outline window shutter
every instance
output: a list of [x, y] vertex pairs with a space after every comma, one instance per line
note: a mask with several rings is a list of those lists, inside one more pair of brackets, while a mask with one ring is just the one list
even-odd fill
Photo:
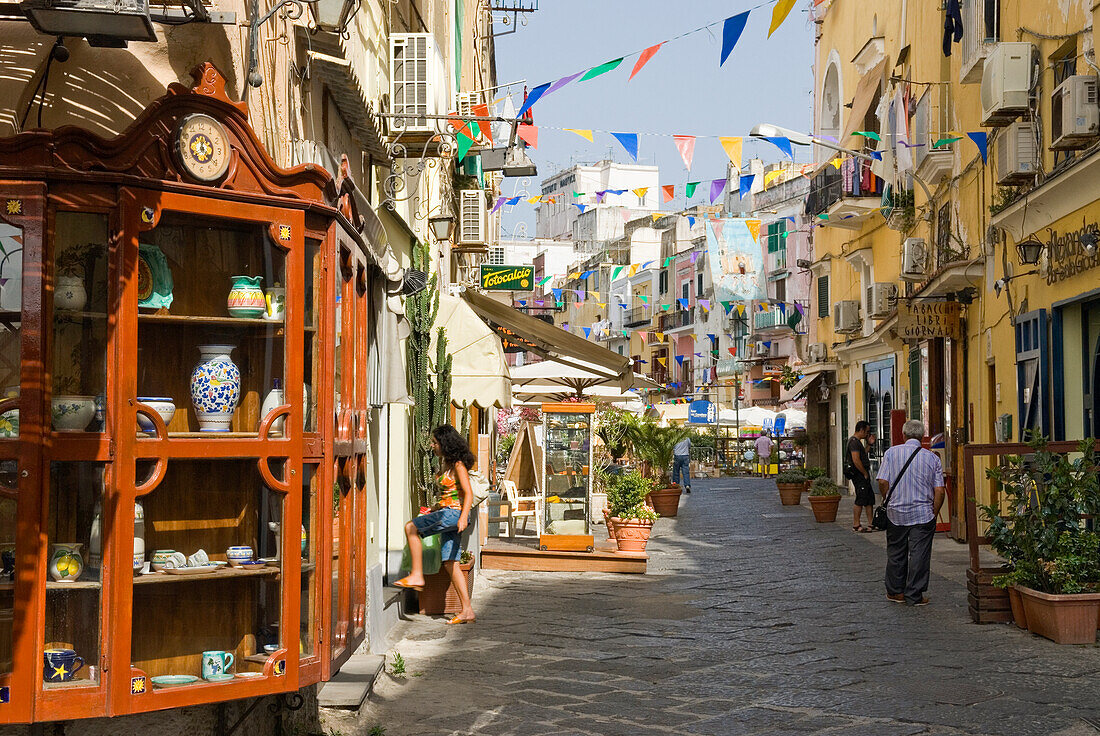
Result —
[[830, 313], [829, 296], [829, 276], [819, 276], [817, 284], [817, 313], [819, 318], [828, 318]]
[[1036, 432], [1047, 438], [1051, 435], [1049, 387], [1049, 366], [1046, 310], [1040, 309], [1018, 316], [1015, 321], [1015, 328], [1019, 441], [1027, 441], [1029, 432]]

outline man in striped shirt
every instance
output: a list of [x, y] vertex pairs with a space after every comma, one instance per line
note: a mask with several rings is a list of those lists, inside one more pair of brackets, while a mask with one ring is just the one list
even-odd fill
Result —
[[[904, 444], [891, 447], [883, 456], [877, 479], [880, 492], [884, 498], [889, 494], [887, 509], [887, 563], [885, 581], [888, 601], [926, 606], [928, 599], [924, 595], [929, 583], [931, 552], [937, 517], [945, 498], [945, 487], [942, 465], [938, 455], [921, 447], [921, 439], [924, 435], [924, 424], [918, 420], [909, 420], [903, 424], [902, 432], [906, 440]], [[905, 468], [911, 457], [913, 461]]]

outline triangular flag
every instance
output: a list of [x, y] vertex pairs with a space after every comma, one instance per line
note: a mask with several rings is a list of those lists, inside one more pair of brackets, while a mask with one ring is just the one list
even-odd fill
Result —
[[748, 174], [746, 175], [741, 175], [739, 185], [739, 196], [742, 200], [746, 195], [750, 193], [752, 185], [756, 176], [752, 174]]
[[607, 303], [599, 302], [597, 302], [597, 306], [602, 309], [607, 307]]
[[643, 331], [639, 331], [636, 333], [640, 339], [643, 343], [646, 341], [648, 332]]
[[785, 170], [782, 169], [776, 169], [765, 173], [764, 178], [764, 185], [765, 187], [769, 186], [772, 181], [782, 176]]
[[793, 160], [793, 154], [792, 145], [790, 139], [785, 137], [764, 137], [764, 139], [770, 142], [782, 151], [786, 155]]
[[945, 137], [940, 139], [933, 143], [933, 148], [938, 148], [942, 146], [954, 143], [962, 139], [959, 137], [953, 137]]
[[743, 304], [738, 304], [737, 307], [737, 311], [738, 309], [739, 316], [743, 316], [745, 311], [745, 305]]
[[539, 281], [538, 284], [539, 286], [543, 286], [545, 285], [555, 277], [551, 275], [552, 276], [547, 276]]
[[729, 353], [733, 356], [737, 356], [737, 348], [735, 347], [729, 347], [728, 349]]
[[552, 291], [554, 297], [556, 301], [561, 301], [563, 289], [559, 288], [553, 288]]
[[474, 139], [459, 129], [456, 136], [458, 145], [456, 161], [462, 161], [466, 156], [469, 150], [475, 143]]
[[674, 259], [674, 257], [673, 256], [669, 256], [664, 259], [662, 266], [663, 268], [667, 268]]
[[522, 140], [533, 148], [537, 149], [538, 137], [538, 128], [534, 125], [522, 123], [518, 125], [517, 134]]
[[518, 300], [518, 304], [522, 307], [526, 307], [527, 303], [527, 300]]
[[730, 54], [737, 43], [745, 28], [749, 14], [748, 10], [745, 12], [725, 19], [723, 26], [723, 33], [720, 66], [724, 64]]
[[525, 114], [551, 87], [552, 83], [545, 83], [534, 88], [528, 93], [520, 109], [515, 116], [518, 118], [523, 118]]
[[[492, 136], [491, 125], [489, 121], [472, 121], [470, 124], [477, 128], [480, 134], [491, 139]], [[490, 116], [489, 106], [485, 102], [471, 107], [471, 112], [476, 116], [486, 118]]]
[[654, 333], [655, 335], [657, 340], [663, 342], [665, 339], [665, 334], [662, 332], [656, 332]]
[[710, 300], [704, 299], [698, 299], [698, 303], [703, 307], [704, 311], [709, 312], [710, 310]]
[[526, 200], [527, 201], [532, 204], [541, 202], [542, 197], [543, 196], [539, 195], [537, 196], [531, 197]]
[[839, 170], [843, 164], [843, 160], [841, 157], [837, 157], [833, 159], [829, 162], [835, 169]]
[[677, 301], [683, 309], [687, 309], [688, 307], [688, 300], [684, 298], [678, 298]]
[[769, 38], [780, 26], [789, 14], [795, 4], [795, 0], [779, 0], [774, 7], [768, 35]]
[[582, 327], [583, 332], [586, 339], [589, 338], [589, 337], [591, 333], [591, 329], [587, 327]]
[[630, 191], [641, 199], [645, 198], [648, 191], [649, 187], [641, 187], [630, 190]]
[[573, 190], [572, 194], [573, 198], [586, 196], [585, 193], [578, 192]]
[[574, 203], [574, 206], [578, 208], [580, 212], [581, 213], [585, 213], [584, 212], [589, 205], [584, 204], [580, 204]]
[[665, 213], [657, 212], [651, 214], [652, 221], [655, 222], [659, 219], [665, 215]]
[[520, 195], [509, 199], [507, 202], [508, 205], [511, 206], [517, 205], [521, 199]]
[[686, 168], [690, 171], [693, 158], [696, 138], [690, 135], [673, 135], [674, 141], [684, 163]]
[[638, 156], [638, 137], [637, 133], [616, 133], [612, 132], [611, 134], [624, 148], [636, 163]]
[[628, 272], [628, 276], [633, 277], [637, 272], [639, 270], [640, 264], [632, 264], [629, 268]]
[[586, 139], [591, 142], [593, 139], [593, 135], [592, 130], [586, 129], [580, 129], [564, 128], [563, 130], [568, 132], [572, 132], [581, 137]]
[[877, 151], [870, 151], [869, 154], [872, 158], [878, 161], [883, 161], [883, 152]]
[[589, 80], [611, 71], [615, 69], [623, 61], [623, 57], [619, 58], [592, 68], [587, 71], [581, 79], [581, 82]]
[[978, 147], [982, 157], [983, 163], [987, 163], [988, 149], [988, 134], [985, 132], [967, 132], [966, 134]]
[[685, 187], [685, 197], [690, 199], [694, 195], [696, 188], [700, 182], [688, 182]]
[[632, 80], [635, 76], [655, 54], [660, 48], [662, 44], [659, 43], [644, 50], [640, 55], [628, 79], [628, 81]]
[[663, 357], [657, 357], [656, 360], [661, 366], [666, 367], [667, 367], [667, 358]]
[[688, 216], [689, 228], [689, 229], [694, 227], [695, 222], [696, 218], [692, 216]]
[[683, 365], [684, 357], [685, 356], [680, 355], [676, 355], [675, 358], [678, 364], [681, 366]]
[[666, 203], [670, 201], [674, 198], [674, 185], [662, 185], [661, 187], [663, 198], [663, 203]]
[[671, 309], [671, 304], [662, 304], [661, 306], [661, 310], [665, 312], [669, 311], [670, 307]]
[[721, 243], [725, 221], [721, 219], [711, 220], [711, 227], [716, 240]]
[[743, 139], [740, 137], [720, 137], [719, 141], [727, 155], [736, 168], [740, 170], [742, 163], [742, 149]]
[[597, 203], [603, 203], [604, 198], [608, 192], [608, 190], [603, 190], [596, 192], [597, 199]]
[[722, 193], [726, 185], [726, 178], [712, 180], [710, 190], [710, 201], [712, 205]]
[[492, 209], [490, 214], [494, 213], [502, 207], [507, 200], [507, 198], [503, 197], [498, 197]]
[[761, 224], [761, 220], [746, 220], [745, 223], [749, 230], [753, 240], [759, 242], [759, 233]]
[[638, 295], [638, 299], [639, 299], [646, 305], [648, 305], [648, 301], [649, 297], [646, 295]]
[[876, 141], [881, 142], [881, 137], [878, 133], [871, 131], [856, 131], [852, 134], [857, 135]]
[[612, 276], [612, 280], [617, 279], [619, 275], [627, 266], [617, 266], [613, 271]]
[[550, 87], [545, 94], [547, 94], [555, 92], [581, 76], [585, 72], [578, 72], [576, 73], [559, 79], [552, 83]]

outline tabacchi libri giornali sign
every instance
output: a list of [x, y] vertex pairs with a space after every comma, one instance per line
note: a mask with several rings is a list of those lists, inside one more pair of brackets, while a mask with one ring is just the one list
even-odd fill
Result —
[[911, 300], [899, 300], [896, 330], [899, 338], [920, 340], [938, 338], [957, 338], [959, 330], [959, 303], [952, 301], [932, 301], [913, 299]]
[[481, 287], [486, 290], [525, 290], [531, 288], [533, 276], [533, 266], [481, 265]]

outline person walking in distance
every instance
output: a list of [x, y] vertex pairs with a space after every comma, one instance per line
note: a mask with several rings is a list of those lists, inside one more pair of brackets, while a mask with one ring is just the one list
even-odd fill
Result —
[[758, 460], [761, 465], [761, 477], [764, 478], [768, 477], [770, 466], [770, 456], [772, 451], [773, 443], [766, 430], [755, 440], [755, 447]]
[[674, 456], [672, 472], [672, 482], [681, 486], [685, 493], [691, 493], [690, 459], [691, 443], [690, 435], [687, 435], [676, 444], [674, 448]]
[[945, 498], [945, 486], [942, 465], [938, 455], [921, 447], [921, 439], [924, 435], [923, 422], [909, 419], [901, 428], [906, 443], [889, 448], [883, 456], [877, 479], [887, 512], [887, 559], [885, 582], [888, 601], [924, 606], [930, 601], [924, 594], [929, 585], [931, 552], [937, 517]]
[[[870, 424], [866, 421], [861, 420], [856, 423], [853, 435], [848, 439], [844, 468], [844, 476], [854, 484], [855, 498], [853, 508], [853, 532], [872, 532], [875, 495], [871, 479], [869, 456], [863, 441], [868, 437]], [[861, 518], [865, 511], [867, 518], [867, 526], [861, 525]]]

